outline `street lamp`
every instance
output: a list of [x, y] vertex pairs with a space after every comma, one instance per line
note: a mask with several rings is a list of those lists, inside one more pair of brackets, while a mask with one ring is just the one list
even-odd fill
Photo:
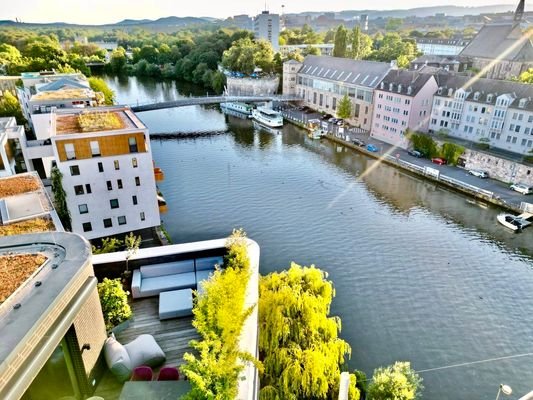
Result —
[[500, 396], [500, 393], [502, 393], [508, 396], [512, 394], [512, 389], [510, 386], [502, 384], [500, 384], [499, 387], [498, 394], [497, 392], [496, 400], [498, 400]]

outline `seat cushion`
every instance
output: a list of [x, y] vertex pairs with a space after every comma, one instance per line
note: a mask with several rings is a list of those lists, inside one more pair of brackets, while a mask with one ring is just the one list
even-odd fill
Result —
[[143, 279], [167, 275], [178, 274], [189, 272], [194, 272], [194, 260], [187, 260], [183, 261], [179, 261], [166, 263], [147, 265], [141, 267], [140, 270]]
[[184, 289], [160, 293], [159, 300], [159, 319], [161, 320], [192, 315], [193, 302], [192, 299], [192, 289]]
[[104, 345], [104, 356], [108, 367], [113, 374], [122, 382], [128, 380], [132, 372], [133, 368], [130, 357], [126, 348], [121, 344], [112, 336], [107, 338]]
[[222, 268], [223, 263], [223, 259], [222, 255], [217, 257], [213, 257], [199, 258], [195, 260], [196, 266], [196, 271], [210, 270], [214, 270], [216, 265], [217, 265]]
[[124, 346], [131, 360], [132, 369], [139, 366], [144, 365], [152, 367], [156, 367], [164, 363], [166, 358], [164, 353], [160, 346], [157, 343], [152, 335], [143, 334]]
[[141, 288], [140, 292], [142, 297], [155, 296], [162, 292], [173, 290], [188, 288], [194, 288], [196, 283], [194, 272], [190, 272], [186, 273], [174, 275], [169, 275], [142, 279]]

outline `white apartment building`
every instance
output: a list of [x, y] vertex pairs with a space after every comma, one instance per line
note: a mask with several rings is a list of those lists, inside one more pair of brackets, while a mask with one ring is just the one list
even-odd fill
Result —
[[372, 125], [372, 120], [374, 97], [374, 91], [379, 84], [387, 74], [393, 68], [387, 63], [322, 56], [310, 56], [306, 57], [297, 74], [296, 94], [303, 98], [304, 105], [321, 112], [336, 114], [338, 102], [347, 94], [352, 104], [352, 117], [348, 119], [349, 123], [370, 132]]
[[278, 14], [270, 14], [269, 11], [264, 11], [260, 14], [254, 18], [254, 33], [256, 39], [262, 39], [266, 40], [270, 42], [275, 52], [279, 52], [279, 39], [280, 23], [280, 19]]
[[102, 107], [89, 111], [72, 109], [62, 110], [48, 114], [48, 123], [38, 127], [37, 134], [40, 140], [23, 142], [23, 153], [29, 158], [28, 165], [33, 165], [36, 159], [47, 160], [51, 164], [55, 164], [63, 176], [62, 184], [67, 196], [67, 205], [71, 215], [73, 231], [81, 234], [88, 239], [92, 239], [126, 233], [160, 225], [158, 201], [148, 129], [128, 107]]
[[526, 154], [533, 149], [533, 90], [532, 85], [489, 79], [479, 79], [472, 81], [467, 77], [445, 74], [436, 75], [438, 87], [433, 99], [432, 113], [429, 127], [430, 131], [437, 132], [441, 130], [451, 136], [475, 142], [482, 142], [489, 143], [492, 148], [497, 148], [521, 154]]
[[20, 137], [24, 135], [24, 127], [17, 125], [15, 117], [5, 117], [0, 119], [0, 177], [9, 176], [16, 174], [15, 167], [16, 163], [15, 156], [15, 151], [18, 146], [18, 141]]
[[86, 77], [80, 73], [75, 73], [59, 74], [54, 72], [45, 71], [47, 72], [30, 72], [21, 74], [21, 78], [23, 86], [17, 89], [18, 97], [24, 116], [32, 128], [33, 126], [32, 115], [37, 114], [50, 113], [53, 108], [77, 108], [94, 107], [101, 103], [103, 99], [91, 89]]

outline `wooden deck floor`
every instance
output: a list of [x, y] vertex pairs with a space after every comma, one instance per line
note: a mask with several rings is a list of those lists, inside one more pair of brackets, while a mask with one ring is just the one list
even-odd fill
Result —
[[[190, 340], [200, 338], [192, 324], [192, 317], [186, 317], [160, 321], [158, 317], [158, 298], [154, 297], [138, 300], [134, 300], [131, 305], [134, 318], [129, 327], [120, 333], [116, 335], [118, 341], [125, 344], [131, 341], [141, 334], [152, 334], [159, 345], [160, 345], [166, 356], [166, 361], [165, 365], [175, 365], [179, 366], [184, 363], [183, 356], [185, 352], [193, 352], [189, 345]], [[95, 395], [103, 397], [106, 400], [114, 400], [118, 399], [123, 385], [117, 381], [113, 375], [108, 371], [98, 386]]]

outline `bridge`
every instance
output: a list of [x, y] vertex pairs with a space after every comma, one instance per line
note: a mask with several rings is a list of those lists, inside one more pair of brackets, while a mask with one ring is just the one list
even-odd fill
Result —
[[283, 95], [265, 95], [261, 96], [207, 96], [182, 98], [174, 101], [151, 103], [144, 104], [130, 105], [131, 111], [138, 112], [149, 111], [161, 109], [198, 105], [218, 104], [232, 102], [243, 102], [250, 103], [272, 101], [280, 102], [297, 101], [302, 101], [301, 97], [295, 95], [291, 96]]

